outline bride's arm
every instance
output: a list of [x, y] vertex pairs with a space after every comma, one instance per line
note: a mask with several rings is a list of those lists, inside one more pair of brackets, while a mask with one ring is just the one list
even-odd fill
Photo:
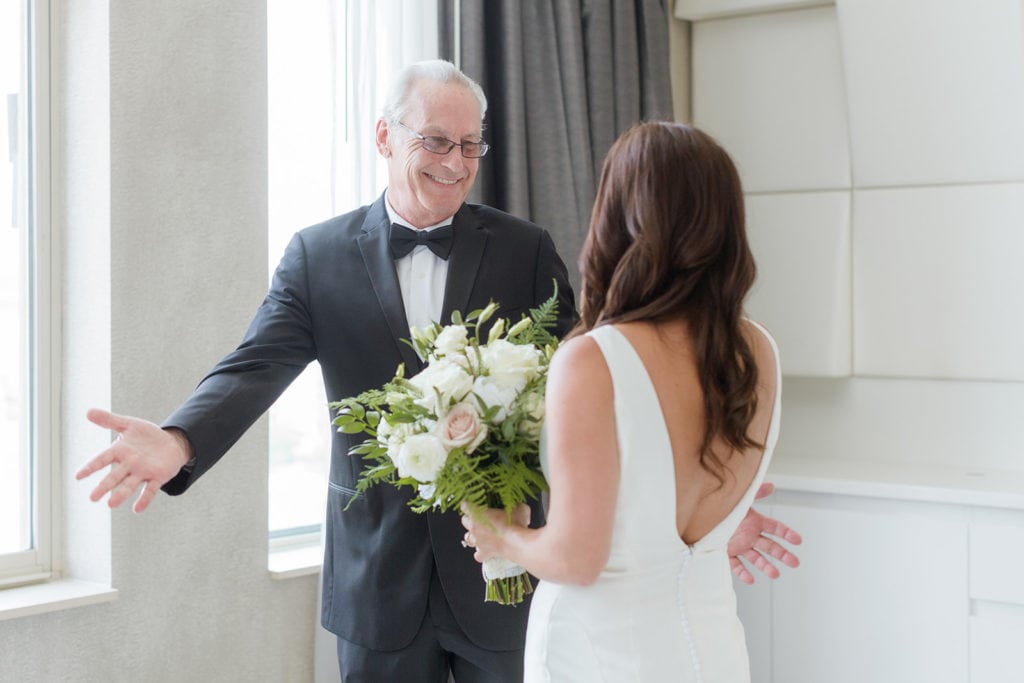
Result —
[[602, 353], [594, 340], [584, 336], [566, 342], [552, 359], [547, 382], [546, 405], [547, 454], [550, 495], [546, 524], [538, 529], [531, 529], [515, 521], [510, 525], [501, 510], [467, 511], [462, 521], [467, 530], [466, 543], [476, 548], [475, 558], [480, 561], [494, 557], [503, 557], [518, 564], [539, 578], [560, 583], [587, 585], [593, 582], [608, 562], [619, 478], [619, 465], [611, 378]]

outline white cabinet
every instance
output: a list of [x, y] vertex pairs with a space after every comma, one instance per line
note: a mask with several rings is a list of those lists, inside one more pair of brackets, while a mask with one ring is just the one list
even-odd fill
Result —
[[[803, 563], [798, 570], [785, 570], [783, 577], [770, 584], [768, 601], [756, 592], [746, 596], [744, 585], [737, 588], [752, 658], [753, 680], [763, 683], [914, 683], [964, 683], [968, 677], [968, 523], [965, 511], [954, 506], [894, 502], [880, 499], [781, 492], [770, 513], [801, 532], [805, 544], [797, 550]], [[766, 601], [771, 618], [763, 617]]]
[[971, 600], [970, 641], [971, 683], [1002, 683], [1012, 679], [1012, 675], [1024, 675], [1024, 585], [1021, 581], [1021, 568], [1024, 564], [1024, 513], [998, 512], [977, 513], [972, 520], [970, 536], [970, 594]]
[[1007, 615], [991, 614], [980, 616], [972, 616], [970, 621], [971, 657], [970, 683], [1004, 683], [1015, 680], [1014, 676], [1024, 675], [1024, 609], [1018, 615]]
[[802, 562], [798, 569], [783, 569], [782, 578], [771, 582], [762, 576], [753, 588], [737, 583], [738, 608], [747, 636], [753, 682], [760, 683], [1003, 683], [1024, 680], [1024, 589], [1019, 568], [1024, 565], [1024, 492], [1019, 475], [1007, 474], [1000, 485], [983, 478], [974, 486], [955, 487], [953, 480], [939, 473], [931, 479], [902, 477], [897, 469], [881, 470], [875, 481], [853, 468], [826, 467], [822, 476], [776, 474], [774, 504], [762, 510], [801, 532], [805, 544], [795, 549]]

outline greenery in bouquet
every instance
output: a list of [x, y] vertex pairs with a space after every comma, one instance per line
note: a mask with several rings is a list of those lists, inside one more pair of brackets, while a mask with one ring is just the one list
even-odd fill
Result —
[[[548, 365], [559, 341], [548, 331], [557, 321], [557, 290], [550, 299], [514, 324], [503, 318], [495, 319], [484, 337], [484, 330], [499, 308], [496, 302], [464, 316], [453, 312], [451, 325], [412, 329], [410, 343], [427, 364], [421, 372], [407, 379], [402, 364], [386, 385], [331, 404], [338, 430], [350, 434], [367, 434], [368, 438], [350, 450], [350, 455], [361, 456], [366, 465], [357, 484], [358, 494], [381, 482], [413, 490], [408, 505], [416, 512], [459, 510], [464, 501], [472, 508], [502, 508], [510, 517], [519, 504], [536, 499], [548, 488], [539, 464], [539, 444], [544, 415], [544, 396]], [[532, 590], [528, 573], [496, 557], [484, 563], [483, 572], [487, 587], [485, 600], [516, 605]]]

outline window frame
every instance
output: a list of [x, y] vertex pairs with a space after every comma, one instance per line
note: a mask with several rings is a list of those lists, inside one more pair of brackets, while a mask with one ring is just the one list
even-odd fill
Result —
[[24, 414], [21, 419], [22, 443], [28, 447], [30, 463], [30, 546], [28, 550], [0, 555], [0, 589], [48, 581], [59, 577], [60, 555], [59, 521], [61, 517], [59, 464], [60, 344], [60, 268], [51, 218], [50, 0], [25, 0], [21, 31], [26, 38], [22, 47], [24, 85], [18, 102], [19, 142], [24, 144], [25, 153], [18, 158], [19, 167], [15, 171], [24, 182], [19, 186], [26, 240], [22, 255], [28, 262], [23, 275], [29, 302], [26, 312], [29, 341], [22, 340], [23, 355], [27, 357], [21, 380]]

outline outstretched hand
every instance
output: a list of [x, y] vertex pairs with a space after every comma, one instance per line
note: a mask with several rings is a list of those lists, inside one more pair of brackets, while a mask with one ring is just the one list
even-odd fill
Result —
[[[777, 538], [794, 545], [802, 544], [802, 538], [798, 533], [779, 521], [762, 515], [751, 507], [728, 543], [728, 552], [731, 570], [740, 581], [749, 585], [755, 582], [754, 576], [740, 558], [745, 559], [767, 577], [774, 579], [780, 576], [779, 568], [768, 558], [773, 558], [788, 567], [795, 568], [799, 566], [799, 558], [775, 539]], [[756, 499], [764, 498], [774, 492], [774, 484], [765, 481], [758, 490]]]
[[109, 472], [92, 491], [90, 498], [94, 503], [109, 493], [108, 506], [116, 508], [142, 488], [132, 508], [137, 513], [145, 510], [163, 485], [176, 475], [191, 458], [191, 447], [182, 433], [163, 429], [154, 423], [132, 417], [114, 414], [100, 409], [90, 409], [86, 417], [96, 425], [118, 432], [118, 438], [107, 448], [84, 465], [76, 474], [76, 479], [81, 480], [108, 466], [113, 465]]

